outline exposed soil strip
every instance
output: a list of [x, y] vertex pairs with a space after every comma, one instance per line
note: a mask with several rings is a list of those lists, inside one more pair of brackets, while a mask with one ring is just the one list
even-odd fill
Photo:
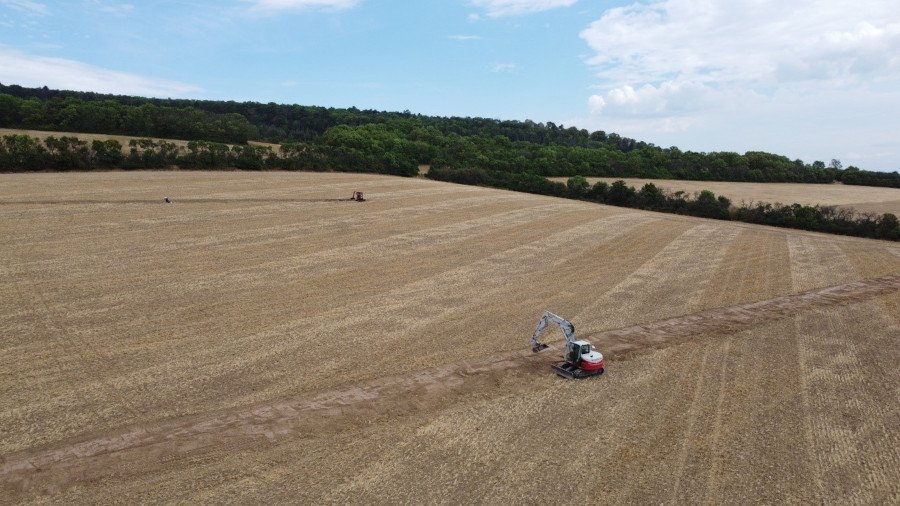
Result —
[[[0, 481], [18, 488], [26, 486], [36, 474], [51, 468], [102, 465], [98, 460], [107, 457], [114, 459], [127, 451], [141, 448], [157, 455], [185, 453], [235, 437], [265, 437], [270, 439], [307, 429], [327, 427], [342, 418], [364, 416], [385, 411], [403, 412], [446, 403], [448, 395], [473, 390], [493, 382], [499, 374], [508, 374], [514, 371], [532, 371], [536, 374], [551, 374], [546, 364], [556, 358], [554, 353], [532, 354], [528, 348], [477, 361], [463, 362], [408, 375], [384, 378], [355, 386], [316, 393], [242, 409], [203, 414], [176, 420], [130, 427], [104, 435], [55, 447], [21, 452], [0, 458]], [[900, 290], [900, 274], [813, 290], [758, 302], [711, 310], [643, 325], [596, 333], [583, 337], [593, 342], [607, 358], [620, 359], [634, 352], [671, 345], [698, 335], [727, 335], [816, 308], [845, 305]], [[523, 348], [527, 348], [527, 337], [523, 336]]]
[[725, 308], [720, 308], [652, 323], [597, 333], [586, 337], [607, 356], [620, 357], [634, 351], [667, 345], [700, 334], [730, 334], [805, 311], [814, 308], [849, 304], [900, 289], [900, 274], [877, 278], [828, 287], [762, 301]]

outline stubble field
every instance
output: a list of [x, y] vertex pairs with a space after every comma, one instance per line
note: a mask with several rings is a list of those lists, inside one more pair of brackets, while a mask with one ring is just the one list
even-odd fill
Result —
[[[44, 141], [47, 137], [52, 136], [59, 138], [64, 136], [75, 137], [90, 144], [95, 140], [105, 141], [108, 140], [116, 140], [122, 145], [124, 154], [129, 151], [129, 142], [134, 139], [140, 139], [143, 137], [107, 134], [99, 134], [79, 132], [70, 132], [2, 128], [0, 128], [0, 136], [17, 135], [27, 135]], [[186, 149], [189, 141], [182, 140], [153, 138], [153, 140], [160, 141], [160, 140], [174, 144], [180, 148]], [[269, 146], [274, 152], [278, 153], [280, 148], [279, 144], [252, 141], [247, 144], [258, 146]]]
[[[628, 185], [640, 189], [643, 185], [650, 183], [672, 192], [683, 191], [689, 194], [698, 193], [703, 190], [710, 190], [717, 195], [724, 195], [738, 205], [742, 202], [759, 202], [850, 207], [861, 212], [870, 212], [878, 214], [891, 213], [900, 216], [900, 189], [836, 184], [767, 183], [675, 180], [625, 178], [593, 178], [587, 178], [591, 185], [602, 180], [610, 184], [619, 179], [623, 179]], [[552, 177], [551, 180], [565, 183], [569, 179], [565, 177]]]
[[[245, 502], [549, 502], [812, 502], [896, 503], [900, 497], [900, 415], [896, 401], [900, 396], [900, 245], [884, 242], [682, 217], [422, 180], [369, 175], [289, 173], [114, 172], [110, 173], [0, 175], [0, 496], [14, 502], [240, 501]], [[548, 364], [558, 357], [560, 334], [551, 334], [555, 348], [533, 356], [527, 342], [544, 308], [565, 316], [608, 357], [607, 375], [576, 383], [552, 376]], [[366, 203], [345, 201], [353, 190], [366, 191]]]

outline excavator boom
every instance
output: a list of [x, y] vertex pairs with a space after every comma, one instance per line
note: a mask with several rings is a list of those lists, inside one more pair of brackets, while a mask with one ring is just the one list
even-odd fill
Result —
[[574, 324], [563, 318], [549, 311], [545, 311], [538, 323], [531, 339], [533, 352], [538, 352], [548, 347], [547, 344], [540, 342], [539, 337], [546, 327], [551, 323], [558, 325], [563, 332], [567, 343], [569, 343], [575, 340], [575, 331]]

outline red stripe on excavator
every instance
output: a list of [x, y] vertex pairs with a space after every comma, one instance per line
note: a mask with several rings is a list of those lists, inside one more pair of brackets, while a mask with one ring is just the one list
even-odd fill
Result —
[[593, 363], [586, 361], [581, 361], [580, 368], [587, 371], [591, 371], [598, 370], [604, 368], [604, 360], [599, 360], [601, 361]]

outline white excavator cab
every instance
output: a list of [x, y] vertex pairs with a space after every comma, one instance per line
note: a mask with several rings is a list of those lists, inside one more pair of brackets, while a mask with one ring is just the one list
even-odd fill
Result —
[[569, 361], [575, 363], [586, 362], [591, 363], [595, 363], [602, 360], [602, 356], [589, 342], [581, 340], [570, 342], [569, 347]]
[[583, 356], [590, 354], [593, 349], [590, 343], [580, 340], [567, 343], [567, 352], [566, 357], [568, 361], [575, 363], [579, 362]]

